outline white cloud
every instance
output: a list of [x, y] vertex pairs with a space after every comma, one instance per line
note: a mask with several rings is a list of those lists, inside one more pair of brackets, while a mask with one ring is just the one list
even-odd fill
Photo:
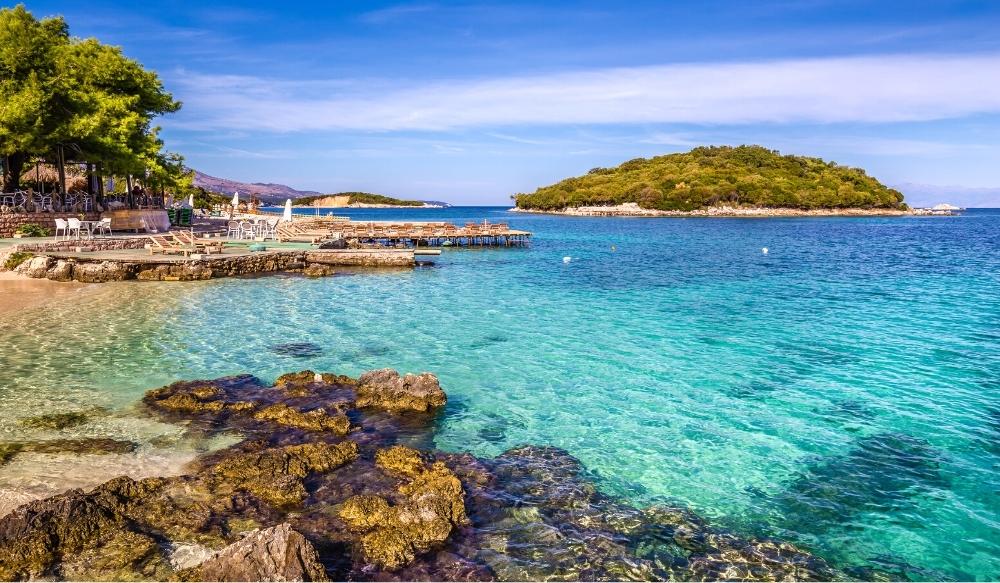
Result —
[[917, 55], [785, 60], [753, 63], [703, 63], [609, 69], [490, 79], [436, 81], [423, 84], [337, 80], [274, 81], [262, 78], [181, 74], [179, 95], [185, 102], [184, 125], [197, 128], [284, 131], [332, 130], [395, 131], [526, 125], [640, 123], [740, 124], [761, 123], [881, 123], [943, 119], [1000, 111], [1000, 54], [975, 55]]

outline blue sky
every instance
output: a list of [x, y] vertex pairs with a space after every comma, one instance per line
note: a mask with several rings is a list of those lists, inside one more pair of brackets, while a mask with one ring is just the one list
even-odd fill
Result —
[[[840, 1], [527, 3], [245, 2], [88, 2], [28, 2], [36, 16], [63, 14], [75, 34], [122, 46], [126, 53], [158, 71], [184, 108], [161, 121], [167, 148], [182, 153], [192, 167], [213, 175], [247, 181], [276, 182], [318, 191], [362, 190], [465, 204], [509, 202], [509, 195], [631, 158], [687, 150], [695, 145], [757, 143], [789, 153], [815, 155], [864, 168], [886, 183], [996, 188], [995, 207], [1000, 201], [1000, 2], [862, 2]], [[955, 188], [948, 200], [963, 203], [964, 190]]]

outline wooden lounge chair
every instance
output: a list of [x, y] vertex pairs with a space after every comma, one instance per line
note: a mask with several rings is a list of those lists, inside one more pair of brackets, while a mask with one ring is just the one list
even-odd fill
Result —
[[196, 252], [196, 248], [178, 243], [175, 239], [169, 238], [165, 235], [156, 234], [147, 235], [151, 242], [148, 247], [151, 255], [156, 253], [173, 254], [182, 254], [186, 257], [191, 253]]
[[207, 254], [214, 253], [222, 253], [223, 247], [223, 243], [220, 241], [207, 240], [203, 239], [200, 240], [195, 237], [191, 231], [172, 231], [168, 234], [180, 245], [190, 247], [194, 249], [198, 252], [203, 252]]

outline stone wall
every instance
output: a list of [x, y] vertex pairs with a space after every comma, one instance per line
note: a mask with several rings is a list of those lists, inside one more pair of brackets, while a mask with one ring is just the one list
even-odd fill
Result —
[[[54, 232], [55, 227], [54, 218], [60, 218], [65, 219], [74, 217], [79, 218], [81, 213], [73, 212], [58, 212], [44, 213], [0, 213], [0, 238], [11, 238], [19, 227], [24, 224], [34, 223], [42, 226]], [[96, 212], [83, 213], [84, 220], [100, 220], [100, 213]]]
[[34, 278], [45, 278], [57, 281], [77, 281], [91, 283], [131, 280], [152, 281], [189, 281], [278, 272], [303, 272], [309, 275], [330, 275], [334, 273], [333, 266], [394, 267], [415, 265], [413, 250], [394, 250], [355, 250], [285, 251], [254, 253], [242, 255], [220, 255], [189, 259], [165, 258], [134, 259], [66, 258], [38, 255], [25, 261], [14, 270], [18, 273]]

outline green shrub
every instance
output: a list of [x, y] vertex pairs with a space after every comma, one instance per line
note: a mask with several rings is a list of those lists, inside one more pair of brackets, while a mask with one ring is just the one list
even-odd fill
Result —
[[16, 232], [26, 237], [43, 237], [49, 235], [50, 231], [46, 228], [34, 223], [26, 223], [19, 226]]
[[7, 270], [12, 270], [25, 261], [33, 257], [33, 253], [17, 251], [8, 256], [4, 263], [4, 268]]

